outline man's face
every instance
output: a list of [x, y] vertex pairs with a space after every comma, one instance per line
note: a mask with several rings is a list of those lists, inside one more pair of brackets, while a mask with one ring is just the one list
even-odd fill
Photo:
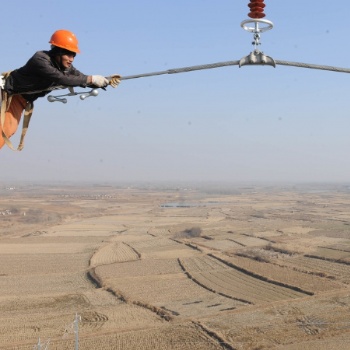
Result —
[[75, 57], [75, 53], [71, 52], [73, 53], [66, 53], [61, 56], [61, 65], [65, 68], [70, 68], [73, 62]]
[[65, 69], [70, 68], [73, 62], [76, 55], [76, 54], [77, 53], [66, 50], [65, 50], [59, 55], [55, 56], [55, 59], [58, 64], [63, 68]]

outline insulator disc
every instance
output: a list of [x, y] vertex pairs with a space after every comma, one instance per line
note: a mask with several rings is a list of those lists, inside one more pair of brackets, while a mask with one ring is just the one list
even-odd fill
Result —
[[263, 13], [264, 12], [263, 8], [256, 6], [254, 7], [253, 7], [250, 9], [252, 13], [253, 12], [258, 12]]
[[252, 8], [254, 7], [258, 7], [265, 8], [266, 5], [263, 3], [251, 3], [247, 5], [249, 6], [248, 7]]
[[249, 17], [255, 19], [253, 18], [258, 19], [263, 18], [266, 16], [264, 15], [266, 14], [257, 12], [253, 13], [252, 12], [248, 14]]

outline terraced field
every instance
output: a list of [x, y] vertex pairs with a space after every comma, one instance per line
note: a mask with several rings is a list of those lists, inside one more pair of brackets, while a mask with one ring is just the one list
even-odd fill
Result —
[[298, 298], [305, 296], [307, 294], [279, 285], [275, 284], [271, 281], [265, 281], [237, 269], [229, 266], [217, 260], [207, 256], [194, 258], [180, 259], [181, 265], [186, 273], [192, 280], [206, 288], [226, 297], [243, 301], [249, 304], [259, 304], [269, 302], [274, 302], [282, 300]]

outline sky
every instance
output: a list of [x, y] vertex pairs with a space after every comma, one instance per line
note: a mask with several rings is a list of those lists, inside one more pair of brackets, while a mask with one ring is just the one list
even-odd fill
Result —
[[[62, 181], [85, 182], [156, 181], [231, 182], [350, 182], [350, 108], [349, 104], [350, 78], [349, 74], [276, 65], [276, 69], [270, 66], [231, 66], [184, 73], [125, 80], [115, 89], [100, 90], [99, 95], [82, 101], [77, 97], [69, 97], [67, 104], [57, 102], [51, 103], [45, 98], [37, 100], [23, 151], [15, 153], [5, 146], [0, 151], [0, 181]], [[0, 66], [3, 72], [21, 67], [37, 51], [48, 49], [50, 36], [56, 29], [69, 29], [77, 35], [81, 52], [75, 59], [74, 66], [86, 75], [97, 74], [107, 76], [114, 74], [126, 76], [211, 63], [239, 60], [254, 50], [253, 35], [241, 28], [241, 22], [248, 19], [248, 0], [146, 0], [55, 1], [47, 0], [2, 2], [1, 9], [2, 44]], [[277, 60], [336, 66], [349, 68], [348, 17], [350, 6], [349, 0], [281, 0], [265, 0], [265, 19], [273, 21], [273, 29], [262, 33], [259, 50]], [[17, 144], [21, 129], [11, 140]]]

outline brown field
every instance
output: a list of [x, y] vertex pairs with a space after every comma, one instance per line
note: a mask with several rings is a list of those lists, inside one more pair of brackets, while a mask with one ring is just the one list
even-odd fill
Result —
[[44, 349], [44, 344], [49, 341], [48, 349], [75, 349], [74, 318], [79, 315], [79, 348], [89, 350], [126, 349], [161, 350], [171, 349], [198, 350], [238, 349], [251, 350], [276, 349], [297, 350], [350, 349], [350, 188], [346, 185], [263, 187], [211, 187], [194, 189], [177, 187], [144, 187], [52, 185], [10, 185], [0, 183], [0, 350]]

